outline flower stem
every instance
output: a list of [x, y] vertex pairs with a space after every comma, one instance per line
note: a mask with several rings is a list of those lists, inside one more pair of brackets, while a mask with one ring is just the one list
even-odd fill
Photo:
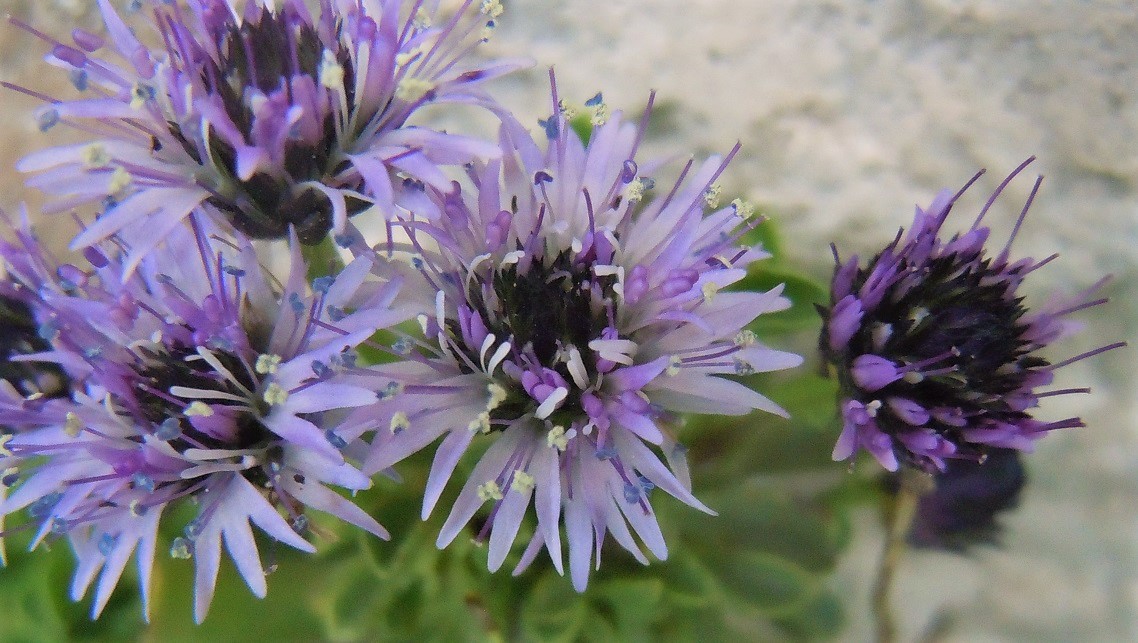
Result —
[[876, 627], [876, 640], [880, 643], [892, 643], [897, 639], [896, 622], [890, 600], [890, 595], [897, 569], [906, 549], [906, 540], [914, 519], [919, 498], [931, 489], [933, 478], [924, 472], [908, 467], [902, 467], [899, 477], [899, 488], [895, 497], [891, 513], [882, 556], [875, 582], [872, 600]]

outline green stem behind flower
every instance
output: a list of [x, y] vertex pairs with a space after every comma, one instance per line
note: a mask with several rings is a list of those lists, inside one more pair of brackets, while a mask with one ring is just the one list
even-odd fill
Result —
[[337, 247], [331, 235], [326, 235], [321, 242], [315, 245], [302, 245], [301, 250], [307, 266], [308, 277], [310, 281], [317, 278], [336, 274], [345, 267]]
[[903, 467], [900, 473], [899, 489], [895, 497], [889, 521], [884, 548], [875, 583], [872, 598], [876, 629], [876, 640], [880, 643], [891, 643], [897, 639], [895, 618], [890, 601], [890, 595], [897, 569], [906, 549], [906, 540], [916, 514], [917, 504], [922, 495], [931, 490], [932, 480], [928, 474], [908, 467]]

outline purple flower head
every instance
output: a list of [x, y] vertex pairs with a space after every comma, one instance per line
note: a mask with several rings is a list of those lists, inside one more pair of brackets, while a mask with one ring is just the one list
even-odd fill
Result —
[[489, 567], [496, 571], [509, 552], [532, 502], [539, 525], [515, 573], [529, 565], [544, 546], [561, 572], [561, 522], [568, 537], [569, 563], [574, 586], [582, 591], [608, 533], [642, 563], [647, 563], [636, 537], [659, 559], [668, 553], [650, 501], [655, 488], [710, 513], [691, 493], [684, 454], [672, 431], [681, 412], [744, 414], [756, 408], [782, 415], [781, 409], [731, 376], [794, 367], [801, 358], [762, 346], [744, 326], [762, 314], [788, 307], [780, 287], [765, 293], [722, 291], [744, 276], [749, 263], [767, 256], [760, 248], [741, 245], [739, 238], [750, 226], [739, 203], [705, 212], [709, 190], [728, 160], [687, 163], [674, 185], [658, 190], [635, 158], [649, 112], [638, 125], [598, 109], [590, 141], [585, 145], [559, 112], [555, 89], [553, 117], [542, 123], [550, 142], [543, 150], [520, 125], [507, 119], [501, 131], [502, 157], [470, 168], [468, 183], [455, 182], [447, 191], [426, 190], [443, 214], [436, 222], [400, 221], [410, 241], [377, 247], [379, 254], [406, 257], [420, 270], [421, 285], [406, 290], [422, 296], [421, 336], [403, 338], [395, 345], [408, 359], [389, 367], [401, 383], [379, 407], [392, 430], [380, 431], [364, 471], [379, 471], [444, 436], [436, 451], [425, 495], [423, 516], [430, 514], [461, 456], [476, 439], [494, 440], [463, 487], [437, 540], [440, 548], [453, 540], [484, 505], [490, 514], [477, 538], [489, 541]]
[[[267, 583], [250, 522], [273, 539], [308, 552], [315, 548], [306, 540], [310, 509], [326, 512], [384, 538], [387, 534], [376, 521], [328, 486], [359, 490], [372, 484], [353, 463], [366, 454], [365, 427], [343, 423], [349, 410], [376, 402], [371, 374], [354, 364], [354, 349], [380, 327], [403, 321], [406, 316], [391, 306], [398, 282], [375, 279], [369, 259], [358, 259], [336, 276], [308, 284], [298, 242], [293, 237], [290, 270], [283, 284], [262, 268], [250, 244], [220, 239], [200, 215], [192, 215], [193, 226], [175, 228], [166, 252], [150, 254], [131, 276], [124, 278], [127, 252], [91, 247], [84, 254], [90, 266], [60, 265], [47, 256], [27, 230], [19, 233], [19, 244], [0, 247], [13, 279], [23, 287], [49, 349], [21, 358], [60, 366], [74, 380], [76, 391], [68, 400], [29, 396], [0, 381], [0, 424], [11, 430], [0, 456], [6, 498], [0, 504], [0, 517], [27, 510], [25, 526], [35, 530], [33, 546], [66, 535], [79, 559], [71, 594], [78, 601], [95, 582], [93, 617], [101, 612], [132, 554], [137, 552], [144, 606], [148, 603], [151, 567], [159, 546], [176, 558], [193, 558], [196, 570], [195, 619], [204, 619], [214, 592], [222, 541], [254, 594], [264, 596]], [[159, 542], [159, 520], [189, 502], [198, 512], [173, 542]]]
[[[916, 546], [964, 553], [973, 545], [998, 543], [1001, 529], [997, 519], [1002, 514], [1015, 508], [1027, 478], [1019, 450], [996, 447], [989, 450], [985, 462], [960, 459], [946, 461], [946, 470], [934, 476], [935, 489], [920, 497], [908, 540]], [[896, 489], [896, 474], [891, 474], [890, 485]]]
[[19, 22], [14, 22], [53, 46], [48, 61], [67, 70], [85, 98], [60, 101], [20, 87], [8, 86], [49, 102], [37, 116], [43, 129], [64, 122], [92, 135], [87, 143], [38, 151], [20, 161], [19, 169], [37, 174], [28, 181], [56, 198], [50, 208], [64, 211], [85, 203], [100, 207], [100, 218], [75, 239], [73, 247], [83, 248], [117, 233], [130, 238], [137, 256], [149, 250], [175, 225], [202, 204], [220, 220], [253, 238], [286, 238], [292, 226], [304, 244], [318, 243], [329, 231], [342, 229], [347, 217], [375, 206], [388, 217], [398, 197], [391, 175], [402, 172], [422, 182], [442, 184], [439, 164], [463, 163], [494, 150], [490, 144], [407, 124], [421, 106], [434, 103], [490, 104], [477, 85], [519, 66], [505, 61], [472, 67], [468, 59], [501, 10], [496, 3], [465, 2], [456, 14], [444, 18], [417, 2], [389, 0], [322, 0], [314, 17], [301, 0], [249, 1], [240, 16], [227, 0], [191, 0], [189, 9], [153, 0], [148, 33], [137, 36], [108, 0], [98, 0], [110, 40], [77, 29], [68, 45]]
[[990, 230], [980, 222], [1008, 182], [1034, 159], [1029, 159], [1004, 180], [967, 231], [943, 241], [940, 230], [957, 200], [979, 175], [956, 194], [943, 190], [928, 209], [917, 209], [913, 225], [862, 268], [856, 256], [834, 268], [830, 307], [820, 309], [824, 322], [819, 344], [824, 359], [834, 368], [841, 383], [843, 428], [832, 457], [844, 461], [862, 447], [892, 472], [903, 463], [931, 472], [943, 471], [951, 457], [982, 462], [994, 448], [1031, 449], [1035, 440], [1053, 429], [1083, 425], [1077, 417], [1049, 423], [1034, 419], [1029, 411], [1045, 396], [1088, 391], [1084, 389], [1043, 391], [1061, 366], [1122, 345], [1112, 344], [1059, 363], [1050, 363], [1038, 353], [1068, 332], [1067, 315], [1105, 302], [1092, 296], [1105, 280], [1070, 298], [1029, 311], [1017, 291], [1024, 277], [1055, 258], [1011, 260], [1010, 247], [1043, 178], [1038, 179], [1007, 243], [992, 257], [985, 248]]

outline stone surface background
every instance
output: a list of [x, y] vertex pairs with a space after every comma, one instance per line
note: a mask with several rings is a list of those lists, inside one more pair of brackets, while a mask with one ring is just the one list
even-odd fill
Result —
[[[1112, 303], [1084, 318], [1087, 329], [1052, 356], [1057, 359], [1119, 339], [1135, 339], [1138, 320], [1138, 44], [1138, 2], [1123, 0], [863, 0], [803, 2], [768, 0], [514, 0], [508, 6], [490, 50], [497, 54], [530, 56], [539, 66], [499, 85], [503, 99], [532, 123], [550, 112], [545, 69], [554, 65], [562, 95], [580, 102], [602, 89], [610, 106], [639, 112], [650, 89], [658, 90], [657, 132], [648, 150], [661, 153], [725, 152], [739, 139], [744, 149], [723, 181], [726, 194], [744, 194], [781, 223], [793, 256], [820, 277], [828, 276], [831, 239], [848, 252], [872, 252], [910, 221], [914, 203], [927, 203], [940, 187], [959, 187], [981, 166], [990, 169], [962, 206], [961, 227], [1005, 174], [1032, 153], [1040, 158], [987, 216], [998, 235], [1009, 231], [1037, 172], [1048, 176], [1015, 247], [1038, 258], [1058, 250], [1064, 256], [1029, 283], [1030, 295], [1042, 299], [1051, 288], [1077, 289], [1113, 272]], [[1082, 414], [1089, 428], [1062, 432], [1043, 442], [1028, 462], [1032, 479], [1019, 512], [1008, 520], [1007, 549], [982, 551], [969, 559], [929, 554], [910, 555], [903, 566], [898, 594], [907, 640], [917, 637], [936, 613], [951, 615], [947, 641], [1138, 641], [1138, 420], [1131, 347], [1063, 370], [1060, 384], [1094, 386], [1094, 395], [1053, 401], [1042, 412], [1046, 418]], [[33, 126], [32, 101], [9, 92], [0, 94], [0, 204], [8, 208], [35, 196], [21, 191], [12, 163], [29, 149], [48, 142]], [[851, 640], [867, 640], [870, 629], [863, 610], [882, 535], [873, 515], [864, 515], [856, 541], [834, 583], [850, 595]], [[0, 28], [0, 78], [43, 89], [64, 81], [38, 64], [39, 43], [6, 24]], [[55, 34], [66, 34], [76, 21], [94, 27], [90, 0], [0, 0], [0, 12], [18, 15]]]

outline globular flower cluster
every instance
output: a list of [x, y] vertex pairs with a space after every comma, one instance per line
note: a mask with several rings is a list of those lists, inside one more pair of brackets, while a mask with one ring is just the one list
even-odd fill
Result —
[[[532, 134], [482, 86], [520, 65], [473, 56], [504, 12], [499, 0], [244, 0], [131, 0], [126, 13], [98, 0], [108, 37], [76, 29], [66, 43], [14, 18], [10, 22], [50, 46], [46, 61], [66, 72], [79, 96], [61, 97], [4, 82], [4, 87], [43, 101], [35, 116], [42, 130], [66, 126], [80, 142], [33, 152], [17, 165], [48, 198], [47, 213], [68, 213], [79, 225], [68, 261], [52, 257], [24, 217], [0, 248], [0, 487], [0, 540], [24, 530], [33, 547], [66, 539], [78, 559], [71, 592], [76, 601], [93, 589], [92, 615], [99, 616], [133, 557], [146, 610], [157, 551], [194, 562], [195, 619], [203, 620], [213, 598], [223, 547], [254, 594], [266, 594], [266, 568], [257, 541], [315, 551], [317, 512], [386, 538], [387, 532], [353, 495], [415, 453], [434, 449], [421, 515], [431, 515], [467, 452], [481, 453], [446, 517], [436, 544], [444, 548], [475, 522], [492, 571], [504, 564], [520, 533], [532, 533], [514, 573], [522, 572], [544, 549], [562, 574], [565, 542], [572, 585], [582, 592], [609, 536], [641, 563], [669, 554], [652, 502], [662, 493], [711, 514], [695, 496], [678, 430], [686, 414], [786, 413], [741, 378], [798, 366], [801, 357], [763, 345], [751, 322], [789, 306], [781, 285], [763, 293], [739, 288], [752, 265], [770, 255], [746, 238], [758, 221], [745, 200], [720, 205], [719, 179], [736, 153], [673, 165], [639, 158], [653, 99], [639, 121], [608, 110], [600, 93], [585, 102], [588, 123], [571, 121], [550, 71], [552, 113]], [[1016, 292], [1022, 278], [1045, 263], [986, 256], [982, 213], [968, 233], [941, 242], [940, 229], [959, 195], [945, 193], [865, 269], [854, 259], [837, 267], [820, 347], [842, 382], [844, 428], [834, 458], [866, 448], [885, 466], [944, 470], [948, 457], [981, 461], [992, 447], [1027, 448], [1037, 436], [1079, 420], [1042, 423], [1029, 416], [1046, 386], [1057, 368], [1036, 353], [1064, 333], [1067, 314], [1102, 302], [1086, 292], [1071, 302], [1028, 312]], [[478, 108], [501, 122], [496, 140], [432, 128], [428, 106]]]
[[[386, 539], [381, 523], [344, 494], [368, 488], [372, 477], [439, 440], [422, 507], [427, 517], [465, 452], [479, 440], [490, 443], [441, 528], [439, 547], [451, 543], [485, 504], [490, 568], [502, 565], [533, 503], [538, 526], [518, 570], [545, 548], [561, 573], [564, 530], [574, 586], [582, 589], [608, 535], [646, 564], [638, 539], [659, 559], [668, 552], [649, 497], [656, 488], [710, 514], [694, 496], [676, 430], [684, 413], [784, 412], [737, 377], [796, 366], [802, 358], [766, 347], [745, 327], [759, 315], [788, 307], [780, 287], [761, 293], [725, 290], [767, 253], [740, 240], [757, 220], [742, 200], [720, 208], [716, 181], [733, 155], [685, 165], [670, 190], [656, 190], [651, 175], [662, 168], [636, 159], [649, 114], [636, 123], [608, 113], [600, 94], [587, 102], [593, 131], [581, 135], [569, 125], [554, 88], [552, 117], [539, 123], [549, 144], [539, 144], [481, 85], [520, 65], [471, 57], [504, 11], [497, 0], [468, 0], [448, 9], [422, 0], [320, 0], [314, 14], [302, 0], [191, 0], [187, 3], [135, 0], [122, 15], [109, 0], [97, 0], [109, 38], [76, 29], [66, 43], [14, 18], [12, 23], [50, 46], [47, 62], [66, 71], [79, 98], [61, 98], [9, 83], [3, 86], [44, 101], [35, 116], [42, 130], [66, 125], [82, 142], [32, 153], [17, 166], [48, 196], [47, 212], [69, 212], [81, 225], [70, 246], [84, 258], [73, 263], [50, 257], [25, 219], [0, 249], [8, 274], [0, 283], [0, 318], [6, 329], [0, 387], [0, 516], [0, 538], [30, 530], [32, 547], [66, 538], [78, 558], [71, 594], [77, 601], [94, 586], [92, 615], [100, 615], [131, 558], [137, 562], [145, 611], [157, 552], [194, 561], [196, 620], [204, 619], [214, 593], [223, 545], [256, 596], [268, 589], [258, 538], [313, 552], [312, 513], [320, 511]], [[434, 130], [417, 115], [425, 105], [478, 106], [502, 121], [497, 141]], [[363, 346], [392, 357], [380, 365], [360, 358]]]
[[[1035, 441], [1052, 430], [1083, 425], [1077, 417], [1045, 423], [1030, 414], [1042, 397], [1088, 391], [1084, 389], [1042, 391], [1053, 381], [1055, 370], [1069, 363], [1122, 345], [1116, 343], [1055, 364], [1039, 353], [1071, 330], [1065, 319], [1070, 314], [1105, 302], [1093, 297], [1103, 281], [1071, 298], [1029, 311], [1017, 289], [1028, 275], [1057, 257], [1012, 259], [1010, 249], [1015, 233], [994, 256], [985, 249], [991, 232], [981, 221], [1009, 181], [1031, 162], [1030, 158], [1003, 181], [968, 230], [943, 241], [940, 233], [956, 201], [979, 175], [958, 192], [942, 191], [927, 209], [918, 208], [911, 228], [862, 267], [855, 256], [834, 269], [830, 306], [820, 309], [824, 322], [818, 348], [840, 378], [843, 428], [832, 457], [844, 461], [862, 447], [890, 472], [903, 464], [934, 473], [944, 470], [951, 457], [982, 462], [993, 448], [1031, 449]], [[1016, 223], [1017, 232], [1039, 187], [1038, 179]]]
[[425, 495], [424, 518], [432, 511], [462, 454], [482, 435], [494, 440], [463, 487], [437, 541], [441, 547], [452, 541], [483, 504], [491, 506], [478, 538], [488, 538], [490, 569], [501, 566], [532, 502], [539, 524], [517, 569], [524, 569], [545, 546], [559, 571], [562, 565], [560, 526], [564, 522], [574, 585], [584, 590], [591, 561], [598, 562], [606, 533], [646, 564], [633, 533], [660, 559], [668, 554], [649, 499], [655, 488], [707, 512], [691, 493], [682, 448], [671, 429], [683, 412], [741, 414], [757, 409], [782, 414], [771, 401], [729, 377], [796, 366], [802, 358], [765, 347], [744, 327], [760, 315], [789, 307], [780, 287], [766, 293], [720, 291], [745, 276], [748, 265], [769, 255], [739, 240], [752, 223], [742, 202], [708, 209], [708, 193], [730, 159], [689, 162], [672, 188], [657, 191], [636, 158], [649, 111], [639, 123], [625, 121], [619, 112], [596, 126], [587, 145], [569, 126], [553, 93], [554, 114], [545, 123], [548, 145], [537, 144], [516, 122], [502, 125], [502, 159], [471, 167], [468, 183], [428, 192], [442, 214], [436, 222], [404, 221], [408, 241], [377, 250], [408, 255], [420, 273], [420, 284], [407, 287], [410, 294], [423, 294], [422, 334], [401, 340], [408, 359], [397, 367], [406, 386], [382, 410], [392, 432], [381, 435], [366, 470], [379, 471], [445, 435], [437, 449]]
[[[171, 232], [172, 251], [148, 256], [134, 273], [127, 275], [125, 253], [88, 248], [86, 267], [54, 263], [26, 230], [17, 244], [2, 247], [11, 282], [37, 313], [37, 333], [51, 349], [23, 355], [23, 359], [57, 365], [73, 382], [69, 397], [26, 394], [8, 382], [0, 383], [0, 417], [8, 434], [0, 460], [4, 486], [15, 488], [0, 505], [0, 516], [26, 509], [38, 542], [67, 536], [80, 560], [71, 593], [78, 600], [97, 579], [93, 615], [102, 611], [128, 560], [136, 549], [145, 604], [155, 551], [161, 547], [177, 558], [194, 558], [196, 570], [196, 616], [203, 619], [213, 594], [223, 539], [238, 569], [256, 595], [265, 595], [265, 576], [249, 521], [274, 539], [308, 552], [308, 510], [324, 511], [385, 538], [386, 533], [376, 520], [329, 488], [367, 489], [372, 482], [352, 464], [366, 455], [365, 427], [343, 425], [348, 410], [375, 402], [375, 376], [356, 364], [355, 349], [378, 329], [404, 320], [392, 305], [398, 282], [369, 277], [372, 267], [366, 258], [353, 262], [338, 275], [309, 284], [295, 238], [289, 274], [283, 285], [265, 271], [251, 245], [218, 240], [204, 220], [192, 215], [194, 226]], [[159, 543], [159, 519], [186, 501], [198, 506], [197, 515], [171, 543]]]
[[253, 238], [286, 238], [291, 228], [306, 245], [319, 242], [330, 230], [341, 230], [348, 217], [373, 207], [391, 213], [403, 181], [397, 174], [423, 182], [443, 184], [439, 164], [462, 163], [495, 152], [491, 144], [408, 124], [424, 104], [486, 103], [477, 86], [518, 66], [505, 61], [473, 66], [467, 53], [492, 30], [500, 5], [468, 1], [446, 20], [420, 3], [322, 0], [315, 18], [302, 0], [273, 3], [247, 2], [241, 15], [227, 0], [192, 0], [188, 10], [154, 0], [148, 34], [129, 28], [109, 0], [98, 0], [111, 42], [79, 29], [66, 44], [19, 22], [15, 23], [51, 44], [50, 62], [66, 69], [83, 99], [59, 100], [24, 89], [47, 102], [38, 115], [41, 130], [65, 124], [95, 135], [85, 143], [43, 150], [20, 161], [19, 170], [36, 173], [28, 183], [57, 197], [48, 209], [61, 211], [92, 203], [101, 214], [72, 244], [81, 248], [116, 234], [132, 242], [134, 263], [198, 208]]

